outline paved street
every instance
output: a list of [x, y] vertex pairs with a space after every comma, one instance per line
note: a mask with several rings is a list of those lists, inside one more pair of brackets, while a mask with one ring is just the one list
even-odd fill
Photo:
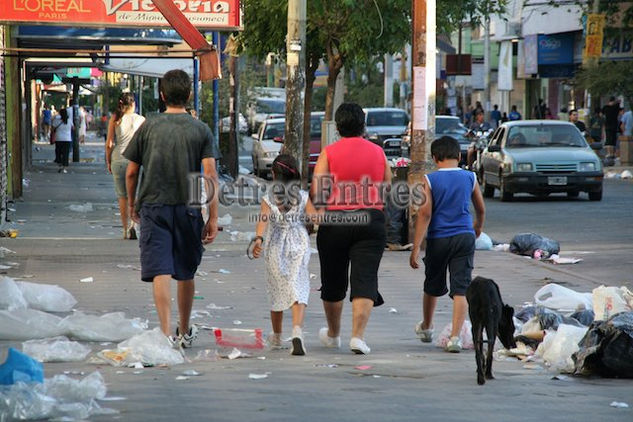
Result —
[[[408, 269], [408, 253], [386, 252], [380, 269], [380, 287], [387, 304], [374, 310], [366, 337], [373, 352], [367, 356], [352, 355], [347, 349], [351, 323], [350, 305], [344, 310], [341, 351], [326, 350], [318, 343], [317, 332], [325, 323], [318, 297], [318, 257], [315, 253], [309, 268], [315, 275], [305, 329], [308, 354], [304, 357], [290, 357], [287, 351], [261, 351], [256, 358], [189, 363], [168, 368], [144, 368], [142, 372], [86, 363], [45, 363], [46, 377], [68, 371], [101, 371], [112, 396], [124, 396], [126, 400], [101, 404], [120, 410], [119, 421], [172, 421], [178, 419], [224, 421], [332, 420], [411, 421], [427, 420], [470, 421], [474, 420], [563, 421], [582, 420], [631, 421], [633, 409], [610, 408], [611, 401], [626, 402], [633, 407], [633, 384], [632, 380], [570, 378], [555, 381], [545, 369], [526, 369], [519, 361], [499, 361], [494, 364], [496, 379], [477, 387], [473, 351], [453, 355], [415, 339], [412, 326], [419, 320], [422, 273]], [[21, 265], [5, 271], [10, 277], [33, 275], [32, 281], [60, 284], [78, 299], [77, 309], [92, 312], [124, 311], [130, 317], [148, 319], [152, 328], [157, 322], [149, 285], [139, 282], [137, 241], [122, 241], [111, 176], [105, 173], [99, 142], [82, 147], [82, 156], [91, 161], [71, 165], [69, 174], [58, 174], [51, 161], [52, 147], [38, 144], [23, 201], [16, 202], [10, 217], [21, 233], [17, 239], [0, 239], [0, 245], [17, 252], [9, 258]], [[515, 202], [501, 203], [497, 198], [486, 201], [488, 214], [485, 231], [496, 241], [508, 242], [515, 233], [531, 231], [560, 240], [563, 255], [584, 258], [581, 263], [563, 268], [500, 252], [477, 252], [474, 272], [496, 279], [506, 302], [520, 308], [549, 279], [579, 291], [590, 291], [601, 283], [633, 287], [633, 213], [633, 181], [606, 180], [603, 202], [589, 202], [582, 194], [580, 199], [518, 197]], [[230, 329], [238, 319], [241, 327], [271, 330], [262, 261], [249, 261], [244, 255], [247, 241], [232, 241], [229, 231], [251, 232], [255, 229], [246, 219], [256, 208], [221, 208], [220, 215], [231, 213], [233, 222], [206, 251], [200, 270], [207, 274], [197, 279], [195, 309], [203, 310], [211, 303], [233, 309], [211, 311], [212, 317], [197, 318], [196, 322]], [[203, 331], [194, 348], [186, 352], [190, 360], [202, 349], [216, 349], [211, 332]], [[441, 298], [437, 311], [436, 331], [440, 331], [450, 320], [450, 300]], [[203, 375], [183, 381], [175, 380], [186, 369], [195, 369]], [[92, 203], [92, 212], [73, 212], [68, 205]], [[0, 342], [3, 355], [7, 346], [21, 346], [18, 342]], [[248, 379], [250, 373], [269, 375], [263, 380]], [[78, 279], [94, 276], [94, 283], [80, 283]], [[107, 347], [95, 343], [90, 345], [95, 352]], [[91, 418], [95, 420], [111, 420], [112, 416]]]

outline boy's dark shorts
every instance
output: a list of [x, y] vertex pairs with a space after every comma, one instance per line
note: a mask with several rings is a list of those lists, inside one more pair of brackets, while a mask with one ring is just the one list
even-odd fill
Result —
[[606, 139], [605, 140], [605, 146], [616, 146], [617, 142], [618, 135], [618, 131], [616, 130], [605, 130]]
[[359, 297], [374, 300], [374, 306], [379, 306], [385, 302], [378, 291], [378, 279], [377, 274], [386, 243], [385, 216], [382, 211], [374, 209], [354, 211], [343, 211], [340, 215], [351, 216], [368, 213], [368, 224], [323, 224], [319, 226], [317, 237], [317, 244], [320, 262], [322, 286], [321, 291], [321, 299], [330, 302], [337, 302], [344, 299], [349, 285], [351, 285], [350, 300]]
[[170, 275], [177, 280], [188, 280], [193, 279], [201, 260], [204, 249], [201, 240], [204, 223], [200, 210], [187, 207], [183, 204], [175, 205], [151, 204], [143, 204], [140, 212], [141, 222], [141, 230], [139, 244], [141, 251], [141, 277], [143, 281], [152, 282], [154, 277], [160, 275]]
[[[466, 233], [444, 238], [427, 239], [426, 255], [424, 259], [425, 273], [424, 292], [429, 295], [438, 297], [449, 293], [450, 297], [457, 295], [464, 295], [471, 281], [474, 258], [475, 244], [475, 235], [470, 233]], [[448, 268], [450, 275], [450, 293], [446, 285], [446, 274]]]

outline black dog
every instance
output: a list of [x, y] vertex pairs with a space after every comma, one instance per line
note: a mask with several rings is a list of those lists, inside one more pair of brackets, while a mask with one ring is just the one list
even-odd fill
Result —
[[[476, 277], [469, 286], [466, 292], [466, 296], [469, 307], [469, 314], [472, 325], [472, 333], [476, 356], [477, 370], [477, 382], [481, 385], [485, 383], [485, 379], [493, 379], [492, 368], [494, 343], [497, 335], [506, 349], [517, 347], [514, 338], [515, 327], [513, 320], [514, 310], [511, 306], [503, 304], [498, 286], [493, 280], [481, 277]], [[483, 332], [486, 328], [487, 344], [487, 357], [484, 363], [483, 346]]]

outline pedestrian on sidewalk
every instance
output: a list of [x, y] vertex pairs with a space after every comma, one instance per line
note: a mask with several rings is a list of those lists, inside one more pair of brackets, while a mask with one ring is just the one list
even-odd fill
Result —
[[69, 163], [69, 156], [72, 139], [72, 134], [73, 124], [66, 108], [61, 108], [58, 115], [56, 115], [51, 124], [51, 136], [54, 137], [55, 143], [55, 162], [58, 163], [58, 173], [62, 173], [66, 174]]
[[[126, 176], [126, 182], [129, 212], [135, 222], [141, 222], [141, 232], [139, 241], [141, 253], [141, 277], [143, 281], [153, 282], [153, 294], [162, 332], [168, 337], [174, 346], [190, 347], [197, 336], [197, 327], [189, 325], [195, 290], [194, 278], [204, 250], [203, 244], [211, 243], [217, 235], [218, 185], [215, 160], [219, 155], [210, 129], [206, 124], [194, 118], [184, 109], [191, 95], [191, 79], [183, 70], [170, 70], [161, 78], [160, 95], [166, 106], [167, 111], [144, 122], [137, 131], [123, 154], [129, 161]], [[194, 209], [186, 205], [199, 200], [188, 196], [191, 174], [199, 175], [203, 168], [209, 200], [208, 210], [209, 220], [204, 223], [200, 209]], [[171, 312], [170, 282], [173, 277], [177, 282], [179, 322], [175, 338], [171, 336], [170, 316]], [[139, 170], [142, 165], [143, 173], [137, 202], [135, 199]]]
[[602, 110], [600, 106], [596, 106], [593, 113], [590, 118], [589, 130], [589, 134], [592, 142], [601, 142], [604, 137], [605, 131], [605, 119], [602, 113]]
[[[431, 146], [431, 153], [439, 171], [427, 174], [424, 192], [427, 200], [419, 209], [415, 225], [414, 245], [410, 257], [410, 266], [414, 269], [419, 268], [418, 257], [421, 245], [426, 237], [425, 272], [424, 291], [422, 309], [424, 319], [416, 324], [415, 332], [422, 342], [431, 342], [433, 335], [433, 317], [438, 298], [448, 293], [453, 300], [453, 310], [451, 334], [446, 350], [450, 352], [460, 352], [463, 345], [459, 336], [468, 310], [465, 292], [471, 281], [476, 238], [481, 234], [485, 216], [485, 205], [474, 173], [459, 168], [460, 144], [453, 138], [445, 136], [433, 142]], [[477, 216], [474, 223], [469, 210], [469, 205], [472, 200]], [[446, 278], [447, 268], [450, 273], [450, 292], [446, 287]]]
[[605, 119], [605, 133], [606, 137], [605, 141], [606, 157], [606, 166], [613, 166], [615, 162], [615, 151], [619, 130], [619, 121], [618, 121], [620, 110], [620, 104], [613, 95], [609, 100], [608, 104], [603, 108], [603, 112]]
[[326, 207], [326, 220], [333, 218], [331, 224], [327, 221], [319, 225], [317, 241], [321, 267], [321, 295], [328, 326], [319, 330], [320, 341], [327, 347], [340, 348], [340, 323], [344, 300], [349, 284], [351, 285], [350, 298], [352, 302], [352, 334], [349, 346], [352, 352], [359, 354], [367, 354], [371, 352], [364, 340], [364, 332], [373, 307], [381, 305], [384, 301], [378, 291], [378, 280], [377, 273], [386, 243], [384, 205], [380, 193], [380, 185], [391, 183], [391, 169], [382, 148], [362, 138], [365, 128], [365, 115], [359, 104], [345, 103], [336, 110], [335, 117], [337, 129], [342, 138], [322, 150], [315, 166], [311, 192], [315, 205]]
[[122, 93], [119, 98], [116, 110], [108, 123], [107, 139], [105, 145], [107, 170], [113, 175], [115, 192], [118, 200], [119, 209], [123, 230], [123, 239], [136, 239], [137, 235], [134, 223], [128, 215], [128, 206], [126, 184], [126, 172], [129, 161], [123, 155], [124, 152], [138, 129], [146, 119], [135, 112], [135, 101], [133, 93]]
[[282, 349], [282, 333], [283, 311], [291, 308], [293, 321], [291, 355], [305, 355], [306, 351], [302, 332], [305, 309], [307, 305], [310, 289], [308, 265], [310, 258], [309, 234], [306, 227], [307, 215], [316, 215], [316, 211], [309, 198], [308, 192], [300, 190], [301, 178], [295, 158], [286, 154], [278, 155], [272, 165], [272, 177], [274, 186], [283, 186], [283, 194], [277, 195], [269, 190], [267, 195], [263, 197], [254, 240], [253, 257], [259, 258], [263, 250], [267, 272], [267, 290], [271, 305], [271, 319], [273, 331], [268, 339], [271, 349]]
[[42, 135], [46, 141], [49, 135], [51, 127], [52, 116], [52, 112], [49, 105], [45, 104], [42, 114], [41, 124], [42, 134]]

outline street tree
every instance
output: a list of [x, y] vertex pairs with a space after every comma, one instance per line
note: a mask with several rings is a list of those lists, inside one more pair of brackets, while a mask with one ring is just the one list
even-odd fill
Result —
[[598, 65], [581, 69], [576, 75], [575, 80], [578, 85], [592, 93], [593, 95], [604, 96], [619, 94], [625, 97], [627, 104], [633, 104], [633, 85], [631, 75], [633, 75], [633, 61], [608, 61], [599, 63]]
[[472, 26], [479, 26], [486, 18], [496, 14], [503, 14], [507, 6], [508, 0], [447, 0], [437, 2], [437, 32], [441, 34], [449, 34], [459, 29], [464, 22], [468, 22]]

